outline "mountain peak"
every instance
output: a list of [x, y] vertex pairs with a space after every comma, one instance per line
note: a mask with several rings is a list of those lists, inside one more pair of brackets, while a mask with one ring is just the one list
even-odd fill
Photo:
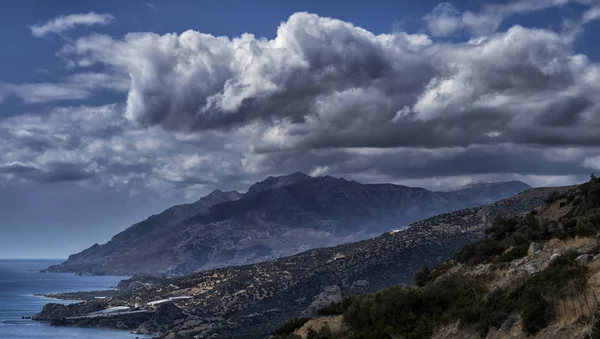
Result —
[[202, 198], [198, 201], [211, 206], [224, 202], [237, 200], [241, 198], [242, 194], [235, 190], [229, 191], [224, 191], [217, 189], [207, 195]]
[[251, 186], [245, 196], [250, 197], [267, 190], [289, 186], [305, 180], [311, 179], [312, 177], [304, 173], [300, 172], [296, 172], [288, 175], [275, 177], [271, 176], [266, 179]]

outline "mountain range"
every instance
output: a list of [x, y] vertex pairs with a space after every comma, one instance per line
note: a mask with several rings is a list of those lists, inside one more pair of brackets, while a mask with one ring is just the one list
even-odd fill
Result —
[[118, 275], [158, 274], [174, 276], [221, 267], [250, 264], [291, 255], [315, 248], [331, 246], [371, 238], [392, 230], [398, 230], [413, 222], [444, 213], [484, 205], [506, 198], [531, 187], [520, 181], [484, 183], [446, 191], [436, 191], [390, 184], [364, 184], [330, 176], [312, 177], [302, 173], [295, 173], [290, 175], [268, 178], [251, 186], [246, 193], [215, 191], [193, 203], [175, 206], [136, 224], [116, 235], [105, 245], [96, 244], [81, 252], [70, 256], [64, 263], [48, 268], [50, 272], [74, 272], [79, 274]]
[[[443, 262], [466, 245], [484, 237], [484, 232], [498, 216], [516, 216], [542, 205], [551, 192], [563, 193], [569, 188], [533, 188], [509, 198], [489, 205], [465, 209], [440, 215], [414, 223], [402, 229], [388, 232], [374, 238], [337, 246], [310, 250], [291, 256], [249, 265], [225, 267], [162, 280], [135, 277], [120, 284], [121, 291], [111, 291], [107, 299], [96, 299], [94, 294], [78, 293], [74, 295], [65, 294], [59, 297], [70, 299], [84, 298], [88, 301], [66, 306], [49, 303], [35, 319], [64, 325], [120, 328], [167, 338], [265, 338], [273, 330], [294, 317], [314, 317], [321, 308], [333, 302], [339, 302], [345, 296], [369, 293], [394, 284], [409, 284], [415, 271], [424, 266], [431, 267]], [[118, 306], [141, 310], [108, 317], [85, 316], [91, 312]], [[158, 306], [144, 307], [156, 301], [164, 302]]]

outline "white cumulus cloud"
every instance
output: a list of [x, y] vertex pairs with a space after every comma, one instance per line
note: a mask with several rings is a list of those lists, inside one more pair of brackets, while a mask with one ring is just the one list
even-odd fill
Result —
[[40, 38], [44, 37], [50, 34], [61, 34], [67, 31], [74, 29], [78, 26], [82, 26], [107, 25], [113, 21], [114, 17], [109, 14], [99, 14], [92, 12], [86, 13], [67, 15], [62, 15], [54, 18], [42, 24], [33, 25], [29, 26], [32, 34], [37, 37]]

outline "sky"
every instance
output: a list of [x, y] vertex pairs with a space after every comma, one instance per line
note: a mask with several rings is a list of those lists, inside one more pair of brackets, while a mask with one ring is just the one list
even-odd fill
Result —
[[600, 28], [600, 2], [595, 0], [435, 1], [299, 1], [53, 1], [0, 2], [0, 41], [4, 47], [0, 57], [0, 258], [64, 258], [96, 243], [103, 243], [130, 225], [175, 204], [194, 201], [216, 189], [245, 189], [268, 176], [300, 171], [312, 175], [340, 176], [366, 183], [385, 182], [439, 189], [490, 179], [521, 180], [537, 187], [580, 183], [600, 168], [600, 49], [596, 39]]

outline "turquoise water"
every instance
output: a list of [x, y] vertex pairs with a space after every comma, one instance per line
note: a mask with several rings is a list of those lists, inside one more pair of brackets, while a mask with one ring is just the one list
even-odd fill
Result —
[[116, 286], [118, 282], [126, 277], [103, 276], [99, 277], [77, 277], [72, 274], [40, 273], [34, 271], [59, 263], [55, 261], [30, 260], [0, 260], [0, 339], [135, 339], [136, 335], [129, 334], [129, 332], [99, 329], [60, 327], [52, 327], [47, 324], [29, 320], [22, 320], [21, 316], [31, 316], [40, 311], [47, 302], [68, 303], [68, 302], [49, 299], [33, 296], [37, 293], [71, 292], [80, 291], [103, 290]]

